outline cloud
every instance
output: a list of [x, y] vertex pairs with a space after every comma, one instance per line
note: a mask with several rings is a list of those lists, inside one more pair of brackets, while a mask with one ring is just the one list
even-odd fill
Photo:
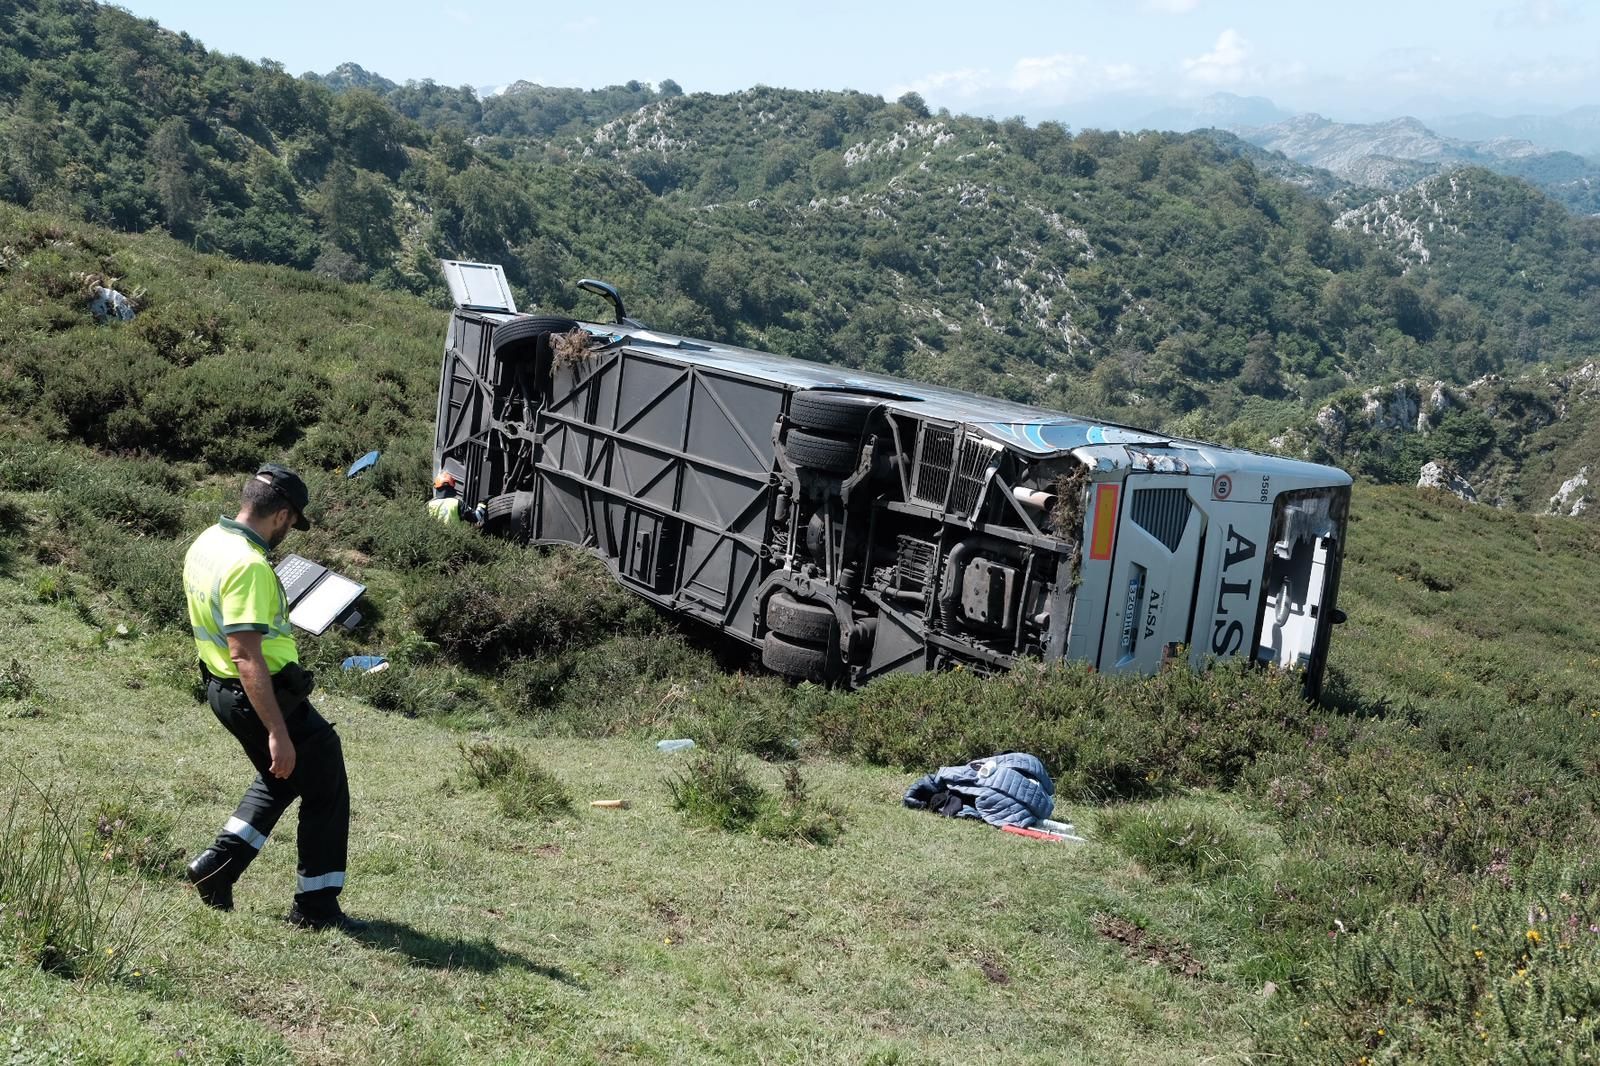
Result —
[[1500, 10], [1495, 17], [1496, 25], [1502, 27], [1524, 27], [1545, 28], [1576, 21], [1577, 13], [1575, 8], [1558, 0], [1523, 0], [1513, 7]]
[[998, 72], [990, 68], [967, 68], [933, 73], [886, 90], [884, 96], [890, 100], [908, 91], [914, 91], [937, 103], [969, 104], [976, 101], [1000, 102], [999, 97], [1016, 103], [1057, 104], [1110, 92], [1122, 91], [1141, 86], [1145, 80], [1143, 73], [1133, 64], [1100, 62], [1079, 54], [1058, 53], [1050, 55], [1018, 58], [1008, 70]]
[[1195, 58], [1183, 60], [1182, 68], [1187, 79], [1201, 85], [1215, 86], [1232, 85], [1255, 79], [1260, 74], [1247, 66], [1249, 54], [1247, 42], [1236, 30], [1229, 28], [1220, 33], [1212, 50]]
[[1156, 13], [1181, 15], [1191, 12], [1198, 8], [1201, 0], [1141, 0], [1140, 7], [1144, 10]]
[[933, 73], [907, 83], [890, 86], [883, 95], [888, 99], [895, 99], [907, 92], [913, 91], [923, 95], [946, 99], [971, 99], [981, 94], [992, 86], [994, 80], [991, 70], [977, 68], [965, 68], [956, 70]]

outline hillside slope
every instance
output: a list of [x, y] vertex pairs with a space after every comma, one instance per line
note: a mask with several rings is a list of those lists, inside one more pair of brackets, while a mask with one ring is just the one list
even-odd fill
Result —
[[[1571, 297], [1509, 324], [1481, 309], [1477, 296], [1497, 280], [1401, 264], [1360, 229], [1338, 229], [1304, 173], [1244, 152], [1209, 135], [1108, 134], [927, 113], [914, 99], [892, 104], [870, 95], [757, 89], [717, 96], [630, 83], [592, 92], [524, 85], [490, 99], [424, 82], [401, 87], [353, 67], [324, 78], [292, 78], [279, 68], [222, 55], [118, 9], [78, 0], [24, 0], [8, 9], [0, 51], [0, 196], [129, 230], [163, 229], [191, 245], [441, 298], [436, 256], [503, 262], [525, 305], [569, 311], [580, 302], [571, 280], [600, 275], [620, 284], [637, 316], [665, 328], [933, 379], [1193, 433], [1275, 434], [1294, 421], [1302, 407], [1344, 387], [1421, 374], [1461, 383], [1532, 360], [1570, 361], [1587, 355], [1593, 280], [1553, 254], [1525, 247], [1526, 284]], [[1502, 252], [1496, 236], [1542, 206], [1519, 182], [1505, 182], [1482, 248], [1462, 256], [1486, 265]], [[1528, 240], [1589, 248], [1597, 224], [1553, 213]]]

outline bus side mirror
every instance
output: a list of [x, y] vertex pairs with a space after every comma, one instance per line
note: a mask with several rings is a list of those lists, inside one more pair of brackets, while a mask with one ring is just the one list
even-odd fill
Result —
[[616, 287], [606, 282], [595, 279], [584, 278], [578, 282], [578, 287], [589, 292], [604, 296], [610, 301], [614, 309], [615, 323], [620, 324], [626, 323], [626, 319], [623, 301]]

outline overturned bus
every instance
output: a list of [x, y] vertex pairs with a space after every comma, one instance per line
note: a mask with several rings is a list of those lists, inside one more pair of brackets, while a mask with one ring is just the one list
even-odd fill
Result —
[[1336, 607], [1352, 479], [1339, 469], [1171, 437], [953, 390], [657, 332], [628, 317], [614, 287], [587, 278], [578, 285], [610, 300], [613, 322], [600, 323], [518, 313], [499, 266], [448, 261], [443, 264], [455, 303], [445, 339], [435, 443], [435, 468], [455, 474], [465, 503], [486, 505], [488, 530], [536, 542], [578, 545], [601, 558], [624, 587], [757, 648], [765, 667], [792, 678], [856, 686], [884, 673], [950, 667], [1000, 671], [1023, 657], [1083, 661], [1104, 672], [1152, 673], [1178, 654], [1194, 665], [1236, 656], [1303, 671], [1308, 695], [1319, 695]]

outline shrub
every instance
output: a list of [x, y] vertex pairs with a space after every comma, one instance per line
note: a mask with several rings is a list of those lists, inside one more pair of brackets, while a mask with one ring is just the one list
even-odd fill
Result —
[[1221, 665], [1201, 674], [1178, 667], [1147, 678], [1106, 677], [1078, 665], [1022, 665], [1003, 675], [983, 677], [962, 669], [931, 676], [890, 675], [852, 696], [830, 701], [820, 711], [817, 729], [824, 743], [835, 751], [911, 770], [952, 764], [1003, 751], [1029, 751], [1040, 758], [1056, 778], [1059, 795], [1091, 801], [1152, 795], [1183, 786], [1227, 787], [1235, 782], [1260, 753], [1296, 746], [1313, 716], [1292, 676], [1259, 671], [1241, 664]]
[[749, 773], [738, 756], [730, 752], [697, 754], [680, 775], [667, 781], [673, 808], [681, 813], [690, 824], [731, 831], [741, 831], [750, 828], [762, 814], [770, 801], [768, 793]]
[[406, 590], [407, 610], [421, 633], [448, 653], [476, 666], [492, 666], [506, 660], [593, 643], [605, 632], [644, 624], [653, 614], [639, 599], [618, 586], [595, 561], [575, 551], [557, 550], [546, 552], [525, 552], [495, 563], [467, 566], [452, 575], [411, 581]]
[[843, 816], [833, 805], [814, 802], [798, 766], [785, 767], [782, 795], [776, 797], [752, 776], [739, 755], [730, 751], [698, 753], [681, 773], [667, 781], [672, 805], [690, 824], [727, 831], [752, 831], [766, 839], [801, 841], [825, 846], [835, 841], [843, 830]]
[[326, 686], [341, 693], [365, 700], [378, 709], [400, 713], [408, 717], [440, 717], [488, 706], [492, 703], [486, 692], [489, 683], [452, 666], [407, 664], [392, 659], [388, 669], [374, 673], [341, 670], [334, 662], [324, 662], [320, 657], [317, 661], [327, 679]]
[[843, 814], [832, 804], [817, 804], [811, 797], [809, 788], [798, 766], [791, 764], [784, 768], [781, 796], [776, 804], [769, 803], [754, 825], [756, 834], [767, 839], [802, 841], [825, 846], [837, 840], [844, 827]]
[[521, 819], [547, 819], [569, 812], [573, 806], [569, 794], [554, 775], [531, 762], [524, 751], [511, 745], [484, 740], [460, 743], [458, 748], [464, 760], [469, 781], [478, 788], [493, 791], [503, 814]]
[[30, 670], [18, 660], [13, 657], [6, 666], [0, 668], [0, 700], [14, 700], [27, 698], [35, 692], [37, 687]]

